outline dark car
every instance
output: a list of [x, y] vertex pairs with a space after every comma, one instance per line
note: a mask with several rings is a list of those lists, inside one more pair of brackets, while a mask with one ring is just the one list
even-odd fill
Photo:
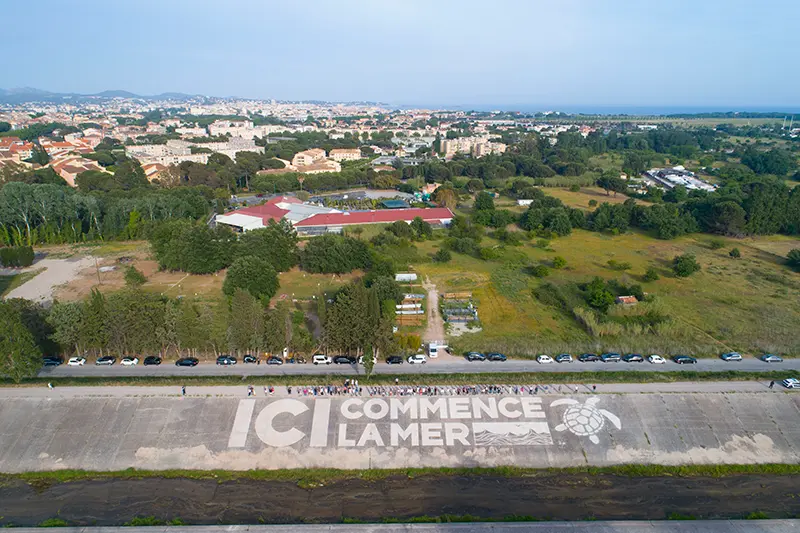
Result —
[[257, 357], [249, 354], [248, 354], [243, 357], [243, 362], [247, 364], [256, 364], [258, 361]]
[[104, 356], [97, 359], [95, 364], [98, 365], [103, 365], [110, 366], [114, 364], [116, 362], [116, 358], [112, 356]]
[[217, 358], [216, 363], [218, 365], [223, 365], [227, 366], [230, 365], [234, 365], [237, 363], [237, 359], [235, 357], [228, 355], [222, 355]]
[[621, 361], [621, 355], [618, 353], [605, 353], [601, 355], [601, 360], [604, 362], [617, 362]]
[[353, 364], [354, 360], [349, 357], [341, 355], [339, 356], [335, 356], [333, 359], [333, 363], [338, 364]]
[[55, 356], [46, 356], [42, 358], [42, 362], [43, 366], [58, 366], [63, 364], [63, 359], [59, 357]]
[[698, 360], [694, 358], [686, 355], [677, 355], [672, 358], [675, 363], [680, 364], [696, 364]]
[[487, 357], [483, 354], [479, 352], [468, 352], [465, 357], [467, 361], [473, 362], [474, 361], [485, 361]]
[[490, 361], [506, 361], [507, 357], [503, 354], [499, 353], [489, 353], [486, 355], [486, 359]]
[[391, 356], [387, 358], [386, 362], [388, 363], [386, 364], [403, 364], [403, 358], [400, 356], [394, 355], [396, 356]]
[[271, 365], [281, 365], [285, 362], [281, 358], [273, 355], [274, 356], [271, 356], [267, 359], [266, 364]]
[[149, 356], [144, 359], [143, 363], [145, 366], [160, 365], [162, 361], [163, 360], [159, 357], [155, 356]]
[[600, 357], [595, 354], [588, 353], [584, 353], [577, 357], [580, 362], [595, 362], [600, 361]]
[[175, 364], [177, 366], [192, 367], [196, 366], [199, 362], [197, 358], [191, 357], [184, 357], [186, 358], [181, 358], [176, 361]]
[[568, 362], [573, 362], [573, 357], [569, 354], [563, 353], [554, 357], [554, 360], [559, 363]]
[[640, 354], [626, 354], [626, 355], [622, 357], [622, 360], [626, 362], [642, 362], [644, 361], [644, 357]]

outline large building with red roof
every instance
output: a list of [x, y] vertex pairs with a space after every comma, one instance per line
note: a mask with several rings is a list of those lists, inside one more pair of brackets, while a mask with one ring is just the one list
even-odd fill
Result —
[[288, 220], [300, 234], [340, 233], [347, 226], [374, 224], [387, 224], [399, 221], [411, 223], [417, 216], [434, 226], [446, 226], [452, 221], [453, 213], [447, 208], [415, 208], [384, 210], [352, 211], [342, 211], [304, 202], [292, 197], [278, 196], [260, 205], [242, 208], [223, 215], [216, 215], [215, 223], [228, 226], [235, 230], [244, 232], [265, 227], [269, 224], [270, 219], [276, 221], [283, 219]]

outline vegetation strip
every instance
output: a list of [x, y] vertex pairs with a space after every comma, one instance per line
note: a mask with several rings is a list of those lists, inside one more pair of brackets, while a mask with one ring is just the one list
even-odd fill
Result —
[[411, 479], [423, 476], [467, 476], [524, 477], [586, 474], [591, 476], [610, 475], [633, 477], [653, 477], [668, 476], [691, 477], [722, 477], [738, 475], [800, 475], [800, 464], [778, 464], [770, 463], [746, 465], [690, 465], [676, 466], [635, 464], [603, 467], [576, 467], [543, 469], [521, 468], [512, 466], [485, 468], [421, 468], [374, 470], [306, 469], [230, 471], [220, 470], [201, 471], [197, 470], [165, 470], [161, 471], [129, 469], [120, 471], [97, 472], [82, 470], [64, 470], [0, 475], [0, 483], [18, 479], [40, 488], [45, 488], [54, 484], [88, 480], [161, 478], [166, 479], [184, 478], [189, 479], [215, 479], [221, 482], [243, 480], [285, 481], [298, 483], [306, 488], [313, 488], [328, 483], [353, 479], [376, 481], [396, 476], [406, 477]]
[[[473, 373], [441, 374], [373, 374], [368, 380], [360, 376], [364, 385], [386, 385], [395, 384], [395, 379], [404, 384], [424, 385], [525, 384], [602, 383], [641, 383], [703, 381], [746, 381], [751, 380], [766, 381], [781, 380], [791, 377], [800, 378], [800, 372], [795, 370], [777, 370], [761, 372], [751, 372], [731, 370], [718, 372], [688, 371], [661, 372], [651, 371], [634, 371], [567, 372]], [[10, 380], [1, 381], [0, 385], [7, 387], [28, 387], [41, 386], [51, 383], [61, 386], [166, 386], [199, 385], [214, 386], [252, 384], [291, 385], [323, 385], [340, 382], [352, 375], [271, 375], [183, 376], [91, 377], [41, 377], [27, 379], [18, 384]]]

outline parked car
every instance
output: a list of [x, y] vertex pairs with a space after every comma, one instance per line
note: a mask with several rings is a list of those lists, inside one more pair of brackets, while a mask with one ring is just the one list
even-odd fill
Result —
[[678, 364], [695, 364], [697, 363], [697, 359], [686, 355], [677, 355], [672, 357], [673, 361]]
[[403, 364], [403, 358], [400, 356], [395, 355], [387, 358], [386, 362], [391, 365], [396, 364]]
[[573, 357], [569, 354], [563, 353], [558, 355], [553, 359], [557, 362], [560, 363], [569, 362], [569, 363], [573, 362]]
[[255, 364], [258, 362], [258, 358], [255, 356], [250, 354], [246, 354], [243, 358], [243, 363], [250, 364]]
[[146, 366], [157, 366], [161, 364], [162, 360], [160, 357], [156, 356], [148, 356], [144, 358], [143, 364]]
[[720, 356], [722, 360], [727, 361], [742, 361], [742, 357], [739, 353], [735, 352], [728, 352], [730, 353], [725, 353]]
[[543, 354], [539, 355], [538, 355], [536, 359], [538, 363], [543, 364], [553, 363], [553, 359], [548, 355]]
[[324, 364], [329, 365], [332, 363], [332, 359], [328, 356], [323, 354], [315, 354], [312, 358], [312, 363], [315, 365]]
[[110, 366], [114, 364], [116, 362], [116, 358], [112, 356], [105, 356], [98, 358], [96, 361], [96, 365], [106, 366]]
[[656, 354], [651, 354], [653, 355], [648, 356], [647, 360], [652, 364], [665, 364], [666, 360], [661, 356]]
[[639, 354], [627, 354], [621, 358], [625, 362], [643, 362], [644, 360], [643, 356]]
[[800, 389], [800, 380], [796, 378], [786, 378], [788, 379], [784, 379], [781, 383], [785, 388], [792, 389]]
[[338, 364], [353, 364], [355, 361], [351, 358], [347, 356], [342, 355], [338, 355], [333, 358], [333, 363]]
[[139, 359], [136, 357], [124, 357], [119, 363], [123, 366], [135, 366], [139, 363]]
[[423, 354], [414, 354], [416, 355], [412, 355], [407, 358], [407, 362], [410, 364], [425, 364], [427, 361], [427, 357]]
[[761, 360], [768, 363], [776, 363], [783, 362], [782, 358], [776, 355], [772, 354], [766, 354], [760, 357]]
[[277, 356], [273, 355], [267, 359], [266, 364], [271, 365], [280, 365], [284, 364], [284, 363], [283, 359]]
[[190, 357], [186, 357], [176, 360], [175, 366], [192, 367], [196, 366], [199, 362], [198, 358]]
[[483, 354], [479, 352], [468, 352], [465, 357], [467, 361], [473, 362], [474, 361], [485, 361], [487, 357]]
[[581, 362], [595, 362], [600, 361], [600, 357], [595, 354], [588, 353], [584, 353], [579, 356], [578, 359]]
[[490, 361], [498, 361], [503, 362], [507, 360], [507, 358], [504, 354], [492, 352], [486, 355], [486, 359]]
[[72, 357], [67, 361], [68, 366], [81, 366], [85, 364], [86, 360], [84, 357]]
[[605, 362], [620, 362], [621, 360], [621, 355], [618, 353], [605, 353], [600, 356], [602, 361]]
[[291, 357], [286, 361], [286, 362], [290, 364], [304, 364], [307, 362], [305, 358], [301, 356], [296, 355]]
[[63, 359], [59, 357], [55, 356], [44, 356], [42, 359], [43, 366], [58, 366], [63, 364]]
[[230, 355], [220, 355], [216, 360], [216, 364], [225, 366], [234, 365], [237, 363], [237, 359]]

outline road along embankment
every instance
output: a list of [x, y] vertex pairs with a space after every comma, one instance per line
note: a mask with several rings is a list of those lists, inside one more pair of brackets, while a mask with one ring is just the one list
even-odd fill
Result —
[[372, 469], [423, 467], [491, 467], [508, 465], [534, 468], [646, 464], [669, 465], [786, 463], [800, 463], [800, 395], [788, 393], [728, 393], [579, 394], [380, 397], [325, 396], [237, 398], [214, 395], [211, 388], [207, 397], [7, 397], [0, 404], [0, 471], [10, 473], [71, 469], [114, 471], [130, 468], [145, 469], [235, 470], [313, 468]]

